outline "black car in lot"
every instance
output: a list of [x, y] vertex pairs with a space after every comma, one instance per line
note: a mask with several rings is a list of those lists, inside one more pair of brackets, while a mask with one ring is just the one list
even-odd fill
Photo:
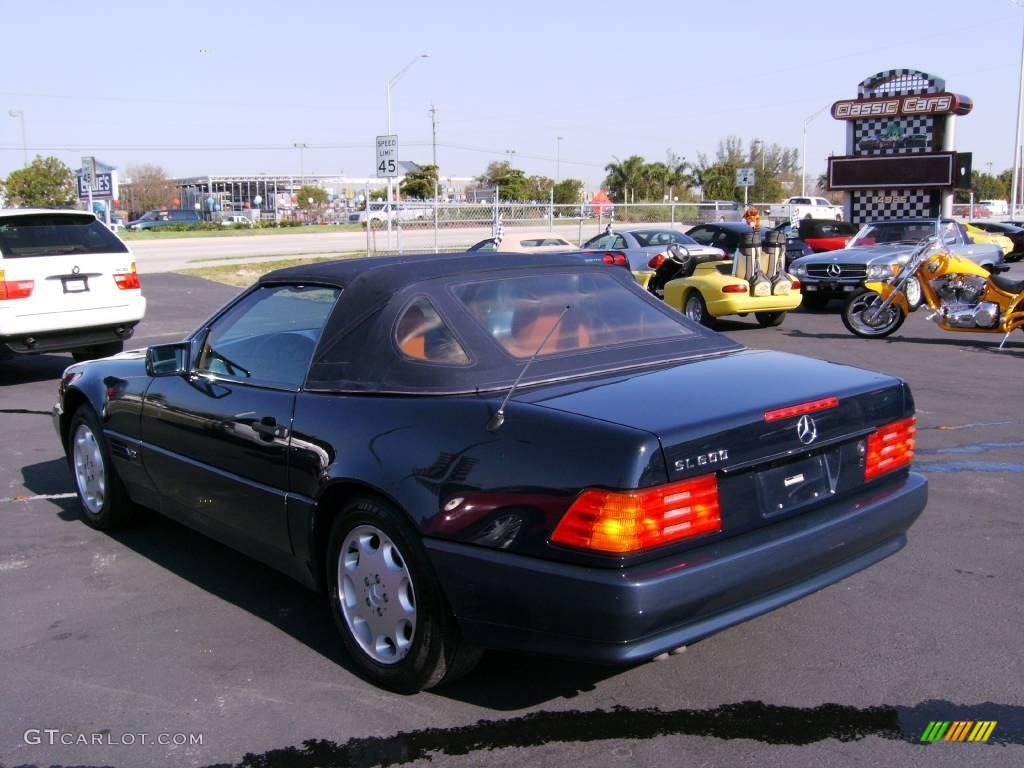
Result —
[[311, 264], [268, 273], [180, 341], [73, 366], [64, 371], [54, 415], [87, 523], [103, 530], [128, 521], [138, 503], [198, 529], [325, 593], [343, 644], [361, 673], [381, 686], [408, 692], [433, 686], [467, 672], [483, 648], [527, 650], [592, 661], [626, 663], [650, 659], [821, 589], [898, 551], [926, 501], [926, 480], [910, 470], [914, 441], [913, 401], [906, 383], [890, 376], [777, 352], [754, 351], [689, 321], [638, 286], [627, 271], [585, 261], [576, 255], [470, 254], [381, 258]]
[[[700, 244], [722, 249], [729, 255], [735, 257], [740, 245], [740, 239], [743, 234], [753, 231], [751, 227], [744, 222], [720, 222], [700, 224], [687, 231], [687, 235]], [[813, 253], [812, 249], [800, 238], [792, 236], [792, 232], [787, 232], [785, 262], [787, 267], [794, 259]], [[762, 227], [761, 232], [762, 237], [771, 229]]]
[[1024, 257], [1024, 226], [1006, 222], [974, 221], [969, 221], [971, 225], [988, 232], [1004, 235], [1013, 242], [1013, 250], [1004, 256], [1006, 261], [1017, 261]]

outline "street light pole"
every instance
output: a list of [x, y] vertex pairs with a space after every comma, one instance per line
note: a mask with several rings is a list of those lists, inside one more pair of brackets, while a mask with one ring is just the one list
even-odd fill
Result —
[[801, 196], [806, 196], [806, 145], [807, 129], [809, 125], [816, 117], [830, 107], [826, 105], [808, 117], [803, 122], [802, 144], [801, 155]]
[[564, 137], [560, 135], [556, 137], [557, 141], [556, 146], [556, 184], [560, 182], [560, 149], [561, 143]]
[[27, 150], [27, 146], [24, 114], [23, 110], [10, 109], [9, 112], [9, 116], [13, 118], [18, 118], [20, 122], [21, 133], [23, 149], [23, 162], [24, 166], [28, 167]]
[[[1022, 102], [1024, 102], [1024, 32], [1022, 32], [1021, 61], [1019, 80], [1018, 102], [1017, 106], [1015, 139], [1014, 144], [1014, 157], [1012, 179], [1011, 206], [1010, 211], [1012, 220], [1016, 218], [1018, 199], [1018, 184], [1020, 164], [1021, 126], [1021, 119]], [[1011, 0], [1019, 7], [1024, 8], [1023, 0]]]
[[[412, 59], [396, 74], [386, 82], [386, 103], [387, 135], [391, 135], [392, 131], [391, 118], [391, 89], [406, 72], [418, 61], [423, 58], [429, 58], [429, 53], [422, 53]], [[391, 208], [393, 193], [392, 176], [387, 176], [387, 204], [385, 208], [385, 213], [387, 224], [387, 246], [390, 251], [391, 245], [392, 221]], [[371, 222], [368, 212], [367, 219], [368, 228]], [[366, 210], [369, 211], [369, 205]]]

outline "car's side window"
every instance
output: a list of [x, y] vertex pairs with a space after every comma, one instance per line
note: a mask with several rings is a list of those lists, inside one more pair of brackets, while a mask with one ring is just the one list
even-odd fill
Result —
[[688, 235], [697, 242], [702, 245], [710, 245], [712, 242], [714, 233], [708, 227], [697, 227], [689, 232]]
[[403, 311], [395, 327], [395, 342], [403, 355], [414, 360], [452, 365], [467, 365], [470, 361], [464, 350], [429, 300], [424, 297], [419, 297], [410, 303]]
[[260, 286], [248, 294], [211, 325], [198, 353], [195, 365], [197, 372], [277, 386], [300, 386], [305, 378], [306, 372], [324, 325], [341, 292], [338, 288], [300, 285]]

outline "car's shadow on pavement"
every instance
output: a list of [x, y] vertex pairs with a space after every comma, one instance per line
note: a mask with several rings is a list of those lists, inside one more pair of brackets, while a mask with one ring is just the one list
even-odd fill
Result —
[[0, 357], [0, 386], [4, 386], [31, 383], [48, 380], [58, 381], [66, 367], [70, 366], [74, 361], [70, 355], [43, 355]]
[[595, 665], [543, 656], [493, 651], [485, 654], [479, 665], [466, 677], [432, 692], [436, 695], [476, 706], [499, 711], [509, 711], [531, 708], [551, 700], [576, 698], [580, 693], [593, 690], [606, 679], [629, 671], [630, 667]]
[[[139, 509], [138, 519], [125, 529], [104, 534], [171, 573], [271, 624], [355, 676], [355, 668], [345, 653], [322, 596], [311, 591], [286, 576], [154, 511]], [[430, 692], [432, 694], [500, 711], [526, 708], [557, 698], [571, 698], [594, 687], [602, 680], [625, 671], [629, 667], [605, 667], [534, 656], [493, 652], [485, 654], [479, 666], [463, 679]], [[64, 459], [55, 459], [22, 468], [24, 487], [39, 495], [61, 494], [73, 491], [74, 481]], [[60, 520], [83, 526], [78, 497], [53, 499]]]

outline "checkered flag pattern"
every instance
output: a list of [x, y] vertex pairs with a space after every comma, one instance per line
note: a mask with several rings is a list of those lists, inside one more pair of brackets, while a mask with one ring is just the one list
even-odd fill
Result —
[[934, 129], [935, 118], [931, 116], [915, 116], [898, 118], [873, 118], [854, 121], [854, 141], [855, 153], [859, 156], [872, 156], [929, 152], [934, 151], [935, 134]]
[[858, 98], [871, 98], [891, 96], [917, 95], [931, 93], [939, 93], [945, 91], [945, 80], [920, 71], [908, 69], [890, 69], [879, 73], [861, 82], [858, 87]]
[[851, 220], [855, 223], [861, 224], [885, 218], [931, 216], [933, 191], [925, 189], [908, 189], [904, 190], [852, 190], [852, 215]]

